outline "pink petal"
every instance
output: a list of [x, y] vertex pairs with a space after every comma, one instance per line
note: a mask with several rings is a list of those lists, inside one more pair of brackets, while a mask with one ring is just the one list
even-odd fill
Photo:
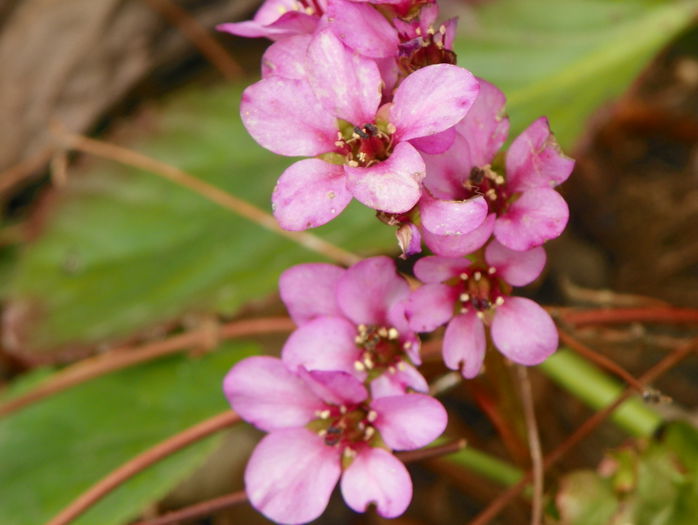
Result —
[[300, 368], [298, 372], [306, 385], [319, 397], [328, 404], [337, 406], [346, 405], [354, 405], [362, 402], [366, 400], [368, 396], [368, 392], [363, 383], [350, 374], [342, 371], [336, 371], [314, 370], [310, 371]]
[[441, 284], [426, 284], [411, 292], [407, 309], [407, 315], [412, 329], [419, 332], [430, 332], [449, 321], [453, 315], [454, 305], [458, 295], [458, 290], [454, 287]]
[[323, 263], [307, 263], [294, 266], [284, 271], [279, 278], [279, 289], [281, 298], [295, 323], [301, 325], [319, 316], [342, 316], [336, 301], [336, 288], [339, 280], [346, 270], [334, 265]]
[[558, 343], [558, 334], [554, 323], [548, 313], [532, 300], [520, 297], [508, 297], [502, 305], [498, 306], [491, 326], [491, 333], [494, 344], [505, 356], [517, 363], [529, 366], [541, 363], [557, 349]]
[[282, 228], [293, 231], [300, 231], [325, 224], [333, 219], [341, 213], [353, 198], [346, 186], [344, 171], [342, 166], [328, 163], [318, 159], [304, 159], [293, 164], [283, 172], [277, 182], [272, 195], [272, 206], [274, 215]]
[[372, 60], [352, 52], [337, 38], [331, 30], [327, 29], [315, 35], [308, 49], [308, 78], [315, 95], [322, 105], [333, 115], [358, 126], [373, 122], [382, 97], [381, 88], [381, 77], [376, 63]]
[[436, 254], [448, 257], [459, 257], [466, 256], [471, 254], [483, 246], [489, 239], [495, 227], [496, 214], [492, 213], [483, 221], [481, 225], [474, 230], [464, 235], [437, 235], [430, 232], [424, 228], [422, 232], [425, 244]]
[[488, 215], [488, 205], [484, 198], [480, 196], [461, 201], [436, 199], [428, 191], [424, 191], [419, 203], [420, 215], [424, 228], [437, 235], [464, 235], [470, 233], [481, 225]]
[[426, 176], [423, 182], [425, 187], [437, 198], [448, 200], [461, 200], [467, 196], [463, 184], [469, 177], [471, 170], [474, 165], [469, 156], [469, 146], [465, 138], [457, 134], [452, 147], [444, 153], [439, 155], [423, 154], [426, 170]]
[[265, 78], [271, 76], [278, 76], [293, 79], [301, 79], [305, 78], [305, 65], [307, 49], [312, 37], [306, 33], [301, 35], [295, 35], [278, 41], [267, 48], [262, 58], [262, 76]]
[[372, 381], [370, 385], [371, 393], [371, 397], [374, 399], [391, 396], [402, 395], [408, 393], [410, 388], [412, 391], [427, 393], [429, 388], [428, 384], [423, 376], [412, 366], [403, 361], [394, 371], [387, 371]]
[[313, 520], [320, 516], [328, 504], [331, 494], [339, 479], [341, 472], [339, 449], [325, 445], [319, 436], [304, 428], [295, 428], [276, 431], [263, 438], [254, 450], [245, 470], [245, 486], [248, 497], [252, 505], [268, 518], [278, 523], [289, 524], [305, 523]]
[[337, 296], [339, 305], [344, 314], [356, 324], [368, 324], [385, 325], [388, 320], [388, 310], [398, 301], [407, 297], [409, 293], [409, 287], [406, 281], [397, 274], [395, 264], [390, 258], [382, 256], [365, 259], [349, 268], [339, 282], [337, 289]]
[[397, 227], [396, 234], [397, 241], [402, 253], [401, 258], [420, 253], [422, 249], [421, 244], [421, 233], [417, 225], [412, 222], [406, 222], [401, 224]]
[[373, 6], [342, 0], [332, 0], [329, 4], [327, 12], [327, 18], [334, 33], [350, 48], [362, 55], [373, 58], [390, 57], [396, 54], [399, 41], [395, 30], [386, 19]]
[[399, 516], [407, 509], [412, 497], [412, 483], [408, 472], [403, 464], [389, 452], [379, 448], [366, 447], [360, 451], [349, 467], [344, 473], [341, 480], [341, 491], [348, 506], [357, 512], [365, 512], [371, 503], [375, 503], [378, 513], [385, 518], [393, 518]]
[[439, 283], [458, 276], [471, 265], [469, 260], [461, 258], [455, 258], [439, 256], [428, 256], [422, 258], [417, 261], [414, 267], [414, 273], [417, 278], [423, 282], [428, 283]]
[[457, 315], [449, 324], [444, 335], [443, 348], [443, 356], [446, 366], [454, 370], [460, 369], [463, 376], [468, 379], [476, 377], [481, 369], [484, 360], [486, 348], [485, 330], [483, 324], [471, 308], [467, 313]]
[[305, 81], [272, 76], [264, 79], [248, 87], [243, 93], [240, 109], [243, 122], [248, 131], [259, 144], [277, 154], [289, 156], [312, 156], [333, 151], [338, 131], [336, 120], [318, 102], [309, 86]]
[[451, 127], [441, 132], [423, 137], [415, 138], [410, 141], [420, 152], [435, 155], [441, 154], [449, 150], [455, 141], [457, 133], [455, 127]]
[[478, 78], [480, 89], [477, 99], [466, 116], [456, 127], [459, 133], [466, 138], [469, 148], [469, 156], [473, 166], [481, 167], [490, 164], [506, 140], [509, 129], [509, 120], [505, 115], [504, 109], [506, 100], [505, 96], [500, 90], [490, 83]]
[[356, 326], [342, 317], [335, 317], [323, 316], [314, 319], [303, 325], [291, 334], [284, 345], [282, 351], [282, 359], [291, 370], [295, 370], [302, 366], [309, 370], [334, 370], [355, 373], [354, 363], [360, 356], [360, 351], [354, 342], [357, 332]]
[[568, 178], [574, 167], [574, 160], [564, 155], [551, 132], [546, 117], [541, 117], [520, 134], [512, 143], [507, 153], [506, 160], [506, 169], [508, 185], [513, 192], [519, 192], [535, 188], [550, 188], [562, 183]]
[[390, 112], [390, 122], [397, 128], [396, 140], [406, 140], [435, 134], [453, 126], [463, 119], [477, 97], [479, 86], [474, 76], [464, 68], [448, 64], [437, 64], [420, 69], [407, 76], [396, 90]]
[[276, 358], [261, 356], [243, 359], [229, 371], [224, 380], [223, 389], [234, 410], [245, 420], [264, 430], [271, 430], [304, 425], [315, 418], [315, 412], [324, 408], [324, 403], [306, 387], [304, 383], [290, 371], [282, 361]]
[[407, 394], [397, 396], [383, 397], [372, 401], [370, 405], [377, 414], [377, 418], [373, 424], [380, 433], [385, 443], [393, 450], [412, 450], [427, 445], [440, 436], [446, 427], [447, 421], [447, 412], [438, 400], [430, 396], [422, 394]]
[[419, 200], [421, 193], [421, 181], [425, 175], [425, 169], [423, 159], [413, 146], [406, 142], [402, 142], [397, 145], [388, 159], [384, 161], [367, 168], [344, 166], [347, 177], [347, 187], [355, 198], [370, 208], [391, 213], [402, 213], [411, 209]]
[[494, 235], [499, 242], [512, 250], [523, 251], [542, 244], [551, 239], [558, 237], [566, 227], [569, 215], [569, 211], [566, 202], [555, 190], [546, 188], [526, 190], [509, 208], [506, 213], [497, 219], [494, 229]]
[[485, 258], [488, 264], [495, 267], [497, 271], [497, 275], [502, 277], [505, 281], [514, 286], [524, 286], [534, 281], [541, 274], [546, 262], [546, 255], [545, 251], [542, 247], [538, 247], [525, 251], [515, 251], [505, 247], [495, 240], [488, 245], [485, 252]]

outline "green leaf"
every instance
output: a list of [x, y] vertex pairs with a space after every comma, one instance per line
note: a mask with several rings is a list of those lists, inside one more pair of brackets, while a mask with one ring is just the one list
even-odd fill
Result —
[[[237, 360], [256, 353], [256, 347], [248, 343], [227, 343], [213, 353], [197, 358], [174, 356], [98, 378], [35, 404], [0, 421], [0, 522], [4, 525], [43, 524], [95, 482], [126, 461], [161, 441], [228, 408], [221, 389], [221, 378]], [[133, 478], [94, 507], [77, 522], [83, 524], [117, 525], [134, 517], [150, 503], [160, 498], [189, 475], [202, 463], [219, 441], [216, 436], [182, 450]]]
[[676, 35], [691, 24], [698, 7], [697, 1], [637, 0], [499, 0], [488, 2], [467, 18], [461, 20], [460, 35], [456, 44], [459, 64], [500, 87], [507, 96], [513, 137], [541, 115], [549, 116], [552, 128], [563, 147], [569, 148], [583, 131], [591, 114], [601, 105], [622, 93], [654, 55]]
[[607, 524], [615, 513], [618, 506], [618, 503], [609, 481], [600, 477], [594, 471], [580, 470], [565, 476], [561, 482], [561, 487], [556, 499], [557, 506], [561, 519], [560, 523], [566, 525], [600, 525]]

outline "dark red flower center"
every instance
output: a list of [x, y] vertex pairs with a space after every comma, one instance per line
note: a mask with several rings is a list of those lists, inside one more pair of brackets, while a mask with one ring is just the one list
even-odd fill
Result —
[[488, 204], [489, 211], [501, 215], [506, 209], [508, 205], [510, 196], [507, 187], [505, 177], [493, 171], [488, 165], [484, 167], [473, 167], [468, 178], [463, 184], [465, 192], [463, 200], [477, 196], [484, 196]]
[[347, 165], [354, 167], [369, 167], [374, 164], [386, 160], [389, 156], [393, 148], [392, 137], [390, 133], [380, 130], [375, 124], [367, 123], [361, 127], [357, 126], [353, 127], [349, 133], [342, 134], [342, 132], [338, 132], [338, 139], [335, 144], [338, 148], [337, 153], [343, 156]]
[[405, 349], [409, 348], [410, 342], [401, 342], [398, 330], [392, 327], [369, 325], [359, 325], [355, 342], [362, 351], [360, 359], [355, 362], [355, 369], [362, 371], [366, 371], [376, 376], [381, 374], [385, 371], [395, 372], [395, 369], [404, 366]]
[[506, 296], [511, 292], [510, 287], [496, 275], [496, 268], [491, 266], [489, 268], [477, 266], [473, 266], [461, 273], [458, 281], [455, 285], [460, 292], [455, 307], [457, 313], [466, 313], [472, 308], [481, 319], [489, 318], [497, 307], [503, 304]]
[[456, 54], [445, 46], [445, 40], [446, 28], [442, 24], [436, 32], [431, 26], [425, 35], [418, 26], [416, 29], [417, 37], [413, 38], [403, 34], [399, 35], [401, 42], [399, 45], [399, 50], [398, 65], [403, 75], [407, 75], [421, 68], [436, 64], [456, 64], [457, 60]]
[[376, 430], [373, 424], [377, 417], [377, 413], [369, 408], [367, 403], [353, 405], [343, 405], [339, 406], [327, 405], [325, 409], [316, 414], [318, 418], [309, 425], [323, 440], [325, 445], [332, 447], [339, 447], [349, 460], [360, 446], [369, 443], [376, 435]]

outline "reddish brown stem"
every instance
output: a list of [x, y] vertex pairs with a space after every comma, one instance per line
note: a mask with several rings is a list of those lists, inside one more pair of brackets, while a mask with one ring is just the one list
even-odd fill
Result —
[[698, 324], [698, 310], [686, 308], [664, 307], [651, 308], [596, 309], [584, 311], [565, 311], [560, 314], [561, 318], [567, 323], [578, 326], [597, 324], [630, 323], [635, 322], [648, 322], [672, 324]]

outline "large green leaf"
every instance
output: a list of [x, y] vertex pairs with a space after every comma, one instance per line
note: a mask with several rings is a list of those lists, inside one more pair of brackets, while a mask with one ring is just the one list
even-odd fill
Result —
[[457, 41], [458, 63], [499, 86], [506, 93], [513, 134], [519, 132], [539, 116], [547, 115], [561, 144], [569, 148], [583, 130], [592, 111], [624, 91], [641, 70], [660, 49], [693, 21], [698, 5], [695, 0], [497, 0], [486, 3], [470, 17], [461, 21], [460, 35]]
[[[247, 343], [227, 343], [215, 352], [197, 359], [175, 356], [99, 378], [40, 402], [0, 421], [0, 522], [4, 525], [27, 525], [44, 523], [91, 485], [119, 465], [164, 439], [229, 407], [221, 391], [221, 379], [234, 362], [255, 352], [255, 347]], [[206, 458], [219, 440], [214, 437], [185, 449], [141, 473], [107, 497], [76, 522], [84, 524], [115, 525], [134, 517], [150, 503], [160, 498], [189, 475]]]

